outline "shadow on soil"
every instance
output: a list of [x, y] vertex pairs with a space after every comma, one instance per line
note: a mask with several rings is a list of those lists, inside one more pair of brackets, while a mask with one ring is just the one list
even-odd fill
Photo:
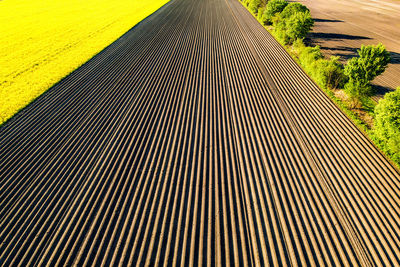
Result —
[[335, 33], [330, 33], [316, 32], [312, 32], [310, 33], [309, 33], [308, 37], [312, 39], [322, 39], [323, 41], [338, 40], [354, 40], [371, 39], [371, 38], [363, 36], [351, 35]]
[[[357, 50], [356, 48], [346, 47], [325, 47], [321, 46], [321, 50], [322, 50], [330, 51], [330, 54], [334, 54], [335, 56], [339, 56], [344, 63], [346, 61], [357, 55]], [[394, 52], [390, 52], [391, 58], [390, 64], [400, 64], [400, 53]], [[315, 44], [313, 45], [317, 45], [319, 44]]]
[[316, 22], [345, 22], [342, 20], [338, 20], [334, 19], [336, 20], [324, 19], [319, 19], [317, 18], [313, 20]]
[[389, 92], [393, 91], [393, 89], [389, 87], [382, 86], [380, 85], [372, 84], [372, 87], [374, 91], [373, 94], [377, 96], [382, 96]]
[[391, 56], [391, 64], [400, 64], [400, 53], [394, 52], [390, 52]]

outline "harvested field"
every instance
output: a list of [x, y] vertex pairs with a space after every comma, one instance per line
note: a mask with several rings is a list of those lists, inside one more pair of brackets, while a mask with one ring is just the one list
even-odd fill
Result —
[[321, 51], [326, 55], [332, 55], [339, 56], [345, 61], [352, 57], [357, 55], [357, 50], [363, 45], [383, 43], [391, 53], [392, 59], [387, 70], [373, 81], [377, 94], [373, 99], [378, 100], [387, 92], [400, 86], [400, 2], [396, 0], [299, 0], [299, 2], [305, 5], [310, 9], [312, 16], [316, 21], [312, 32], [309, 36], [313, 45], [321, 45]]
[[400, 174], [372, 144], [308, 77], [265, 29], [235, 0], [173, 0], [47, 92], [0, 128], [0, 260], [3, 265], [113, 265], [155, 265], [168, 264], [173, 266], [232, 265], [256, 266], [261, 265], [351, 265], [400, 264]]

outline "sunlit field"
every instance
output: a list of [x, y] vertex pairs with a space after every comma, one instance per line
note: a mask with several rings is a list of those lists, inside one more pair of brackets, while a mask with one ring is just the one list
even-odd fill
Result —
[[59, 80], [84, 63], [127, 31], [136, 24], [167, 2], [169, 0], [121, 0], [117, 1], [101, 0], [41, 0], [37, 1], [19, 0], [2, 0], [0, 4], [0, 123], [1, 124]]

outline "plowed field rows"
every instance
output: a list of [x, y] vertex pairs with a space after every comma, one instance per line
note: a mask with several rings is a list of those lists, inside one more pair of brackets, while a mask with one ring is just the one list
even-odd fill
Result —
[[0, 260], [3, 265], [144, 265], [167, 264], [175, 266], [210, 265], [351, 265], [400, 264], [400, 174], [351, 122], [312, 82], [284, 50], [236, 0], [176, 0], [169, 3], [35, 101], [0, 129]]

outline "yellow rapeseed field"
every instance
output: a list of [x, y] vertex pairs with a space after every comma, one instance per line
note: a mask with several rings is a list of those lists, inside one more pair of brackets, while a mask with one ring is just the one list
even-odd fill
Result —
[[117, 1], [101, 0], [1, 0], [0, 4], [0, 124], [1, 124], [43, 92], [89, 59], [111, 43], [136, 24], [166, 3], [169, 0], [121, 0]]

